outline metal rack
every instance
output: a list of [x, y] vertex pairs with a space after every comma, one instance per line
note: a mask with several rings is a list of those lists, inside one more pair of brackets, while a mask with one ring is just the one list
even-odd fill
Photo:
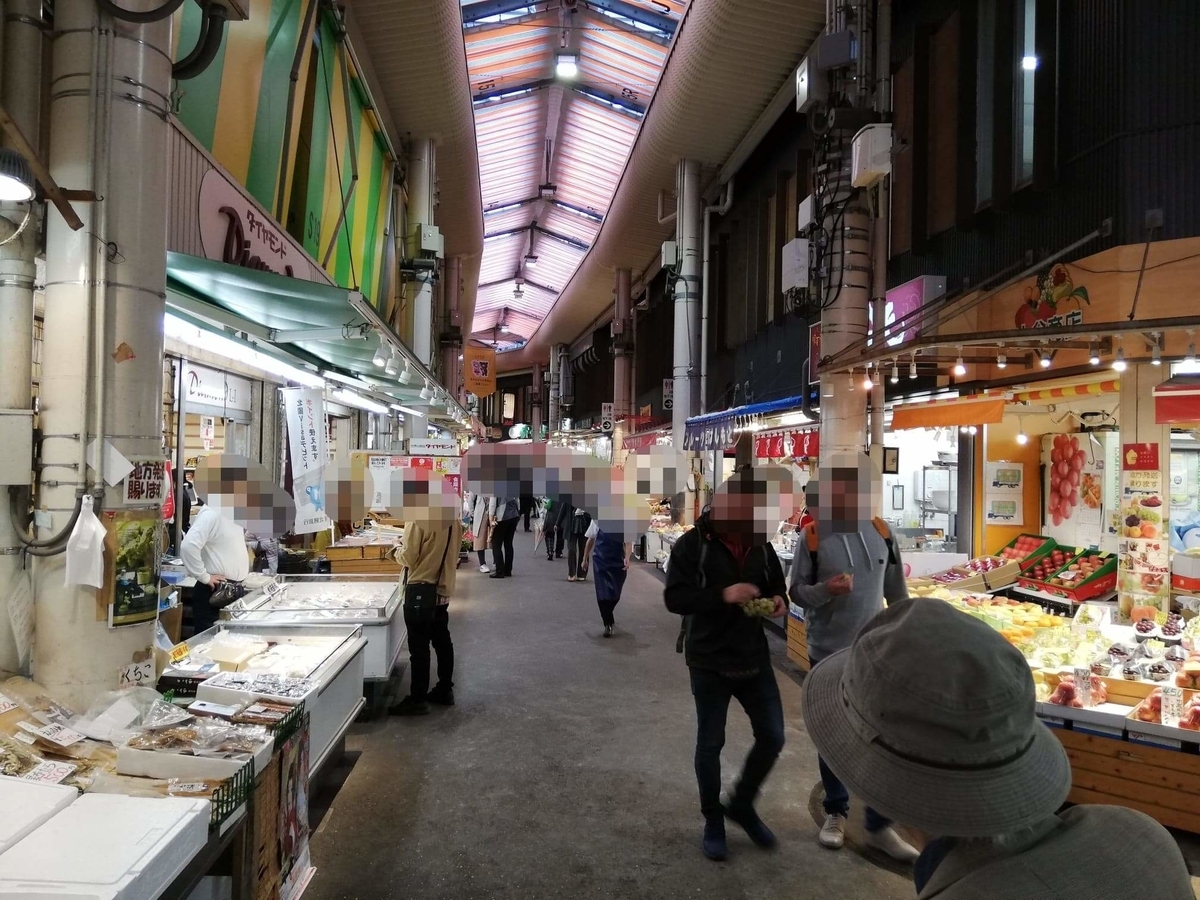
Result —
[[[948, 540], [957, 540], [958, 494], [958, 463], [942, 463], [923, 466], [921, 472], [921, 490], [917, 500], [921, 513], [923, 525], [940, 516], [946, 516], [946, 534]], [[945, 480], [945, 493], [947, 502], [944, 506], [937, 504], [933, 495], [942, 490], [939, 485], [944, 475]], [[931, 486], [930, 472], [934, 475]]]

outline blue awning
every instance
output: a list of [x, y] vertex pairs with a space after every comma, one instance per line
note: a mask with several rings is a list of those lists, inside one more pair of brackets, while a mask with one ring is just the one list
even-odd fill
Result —
[[769, 401], [761, 402], [709, 413], [689, 418], [685, 424], [684, 449], [697, 451], [723, 449], [733, 444], [737, 433], [765, 417], [803, 409], [804, 399], [801, 395]]

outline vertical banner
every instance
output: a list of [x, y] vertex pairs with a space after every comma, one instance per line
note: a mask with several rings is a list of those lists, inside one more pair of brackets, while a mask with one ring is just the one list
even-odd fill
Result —
[[1134, 606], [1152, 606], [1165, 612], [1169, 609], [1170, 591], [1168, 512], [1160, 464], [1160, 446], [1155, 443], [1123, 444], [1121, 450], [1121, 482], [1119, 562], [1119, 607], [1123, 617], [1128, 618]]
[[495, 349], [473, 346], [467, 346], [463, 348], [464, 384], [467, 391], [481, 398], [491, 395], [496, 390]]
[[325, 512], [323, 476], [328, 454], [323, 390], [319, 389], [291, 388], [283, 390], [293, 481], [293, 495], [296, 506], [295, 534], [299, 535], [315, 533], [329, 528], [331, 523]]

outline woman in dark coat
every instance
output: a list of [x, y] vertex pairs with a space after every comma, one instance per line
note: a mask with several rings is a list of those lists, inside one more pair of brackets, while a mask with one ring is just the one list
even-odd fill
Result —
[[617, 537], [603, 533], [596, 521], [592, 521], [586, 533], [585, 558], [590, 555], [593, 564], [597, 602], [604, 626], [604, 635], [607, 639], [612, 636], [615, 623], [614, 610], [621, 597], [632, 554], [632, 542], [621, 542]]

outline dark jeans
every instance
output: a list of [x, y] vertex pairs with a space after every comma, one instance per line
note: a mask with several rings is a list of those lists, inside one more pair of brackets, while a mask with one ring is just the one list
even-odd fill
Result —
[[218, 621], [219, 611], [212, 607], [209, 601], [213, 592], [212, 587], [198, 582], [191, 590], [191, 596], [193, 635], [198, 634], [213, 627]]
[[564, 536], [562, 531], [559, 527], [550, 526], [550, 531], [545, 533], [545, 540], [548, 560], [562, 556], [564, 547]]
[[436, 608], [432, 622], [419, 622], [412, 614], [407, 604], [404, 609], [404, 620], [407, 628], [411, 667], [411, 679], [410, 696], [417, 701], [424, 701], [428, 693], [430, 676], [430, 645], [437, 652], [437, 662], [438, 686], [444, 689], [453, 688], [454, 651], [448, 627], [448, 606], [440, 605]]
[[584, 551], [586, 544], [586, 537], [582, 535], [572, 535], [568, 540], [567, 552], [568, 556], [568, 569], [570, 577], [580, 577], [584, 574], [586, 567], [586, 561], [584, 557]]
[[697, 712], [697, 736], [695, 763], [702, 812], [706, 818], [720, 817], [721, 764], [720, 757], [725, 740], [725, 726], [730, 698], [736, 698], [750, 719], [755, 741], [746, 758], [731, 801], [734, 806], [752, 806], [762, 785], [784, 746], [784, 728], [782, 704], [774, 673], [769, 663], [764, 662], [759, 674], [743, 679], [729, 679], [717, 672], [695, 668], [690, 669], [691, 684]]
[[520, 517], [498, 522], [493, 528], [491, 546], [496, 573], [503, 575], [511, 575], [514, 554], [513, 543], [515, 533]]
[[[849, 811], [849, 792], [845, 786], [829, 768], [824, 760], [818, 755], [819, 770], [825, 795], [823, 806], [825, 813], [847, 816]], [[867, 805], [865, 810], [864, 825], [867, 832], [875, 832], [890, 825], [891, 821]], [[819, 659], [812, 659], [809, 667], [816, 665]]]

